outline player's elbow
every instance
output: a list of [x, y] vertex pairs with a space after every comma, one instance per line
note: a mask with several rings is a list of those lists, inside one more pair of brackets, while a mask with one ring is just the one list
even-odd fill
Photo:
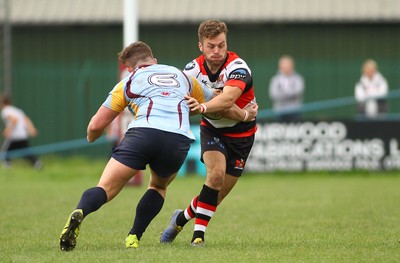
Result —
[[87, 128], [87, 139], [89, 142], [93, 142], [94, 141], [99, 137], [100, 137], [103, 132], [104, 128], [100, 126], [99, 126], [94, 122], [90, 122]]
[[87, 133], [90, 134], [99, 134], [103, 132], [103, 129], [101, 129], [97, 127], [88, 127]]
[[93, 131], [89, 130], [87, 132], [87, 141], [90, 143], [94, 142], [99, 136], [100, 138], [101, 133], [97, 131]]
[[100, 129], [99, 124], [98, 126], [95, 122], [91, 121], [88, 125], [87, 130], [88, 135], [90, 133], [94, 133], [99, 131]]
[[94, 138], [89, 135], [91, 134], [88, 134], [87, 137], [87, 141], [90, 143], [94, 142], [96, 140]]

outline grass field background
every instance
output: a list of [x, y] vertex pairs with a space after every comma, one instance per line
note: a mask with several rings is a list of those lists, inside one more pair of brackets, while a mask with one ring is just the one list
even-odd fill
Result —
[[106, 161], [102, 160], [93, 161], [80, 158], [46, 158], [43, 171], [36, 171], [20, 162], [10, 169], [0, 168], [0, 225], [0, 262], [400, 262], [400, 173], [347, 173], [256, 175], [245, 174], [233, 191], [219, 207], [207, 230], [205, 248], [194, 248], [189, 245], [194, 224], [189, 223], [172, 244], [159, 244], [159, 233], [165, 228], [174, 209], [186, 207], [193, 196], [200, 191], [204, 178], [196, 176], [179, 177], [170, 186], [163, 209], [147, 229], [142, 238], [139, 249], [124, 249], [124, 239], [132, 224], [137, 202], [146, 189], [148, 177], [146, 173], [144, 186], [138, 187], [126, 187], [114, 200], [86, 218], [82, 226], [77, 246], [73, 252], [60, 252], [58, 238], [69, 214], [75, 207], [83, 191], [96, 184]]

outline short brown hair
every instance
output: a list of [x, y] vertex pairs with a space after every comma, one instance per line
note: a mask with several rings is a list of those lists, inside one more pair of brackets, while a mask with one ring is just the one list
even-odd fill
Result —
[[204, 38], [216, 37], [217, 36], [222, 33], [228, 34], [228, 29], [225, 23], [221, 21], [217, 20], [206, 20], [200, 24], [198, 30], [198, 34], [199, 42], [203, 42]]
[[12, 101], [11, 98], [12, 97], [6, 94], [0, 94], [0, 103], [4, 105], [11, 105]]
[[137, 61], [141, 61], [145, 60], [149, 58], [154, 58], [150, 47], [145, 43], [141, 41], [137, 41], [124, 48], [121, 52], [118, 53], [118, 58], [121, 63], [126, 65], [129, 66], [133, 67], [139, 62]]

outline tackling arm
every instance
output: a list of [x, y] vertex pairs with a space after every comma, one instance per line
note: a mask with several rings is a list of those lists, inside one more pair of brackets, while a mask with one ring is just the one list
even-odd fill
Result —
[[97, 112], [91, 119], [88, 125], [87, 130], [87, 139], [89, 142], [93, 142], [99, 138], [103, 134], [104, 130], [119, 114], [119, 112], [114, 111], [104, 106], [100, 106], [100, 107]]
[[230, 119], [241, 121], [253, 121], [258, 111], [258, 104], [253, 104], [248, 106], [242, 109], [235, 104], [235, 101], [239, 98], [243, 91], [240, 88], [232, 86], [224, 86], [224, 92], [222, 92], [218, 95], [210, 100], [206, 102], [194, 94], [193, 93], [193, 97], [185, 96], [187, 104], [191, 110], [191, 115], [199, 114], [207, 112], [210, 113], [216, 113], [220, 114], [224, 117]]
[[204, 103], [200, 104], [200, 107], [197, 109], [191, 109], [195, 111], [200, 109], [200, 113], [204, 113], [204, 110], [202, 110], [202, 106], [206, 108], [205, 112], [218, 112], [230, 109], [235, 103], [236, 100], [241, 96], [242, 92], [242, 91], [239, 87], [229, 86], [225, 86], [223, 92], [209, 101]]
[[9, 115], [6, 117], [7, 121], [6, 122], [7, 124], [3, 131], [3, 137], [7, 139], [8, 138], [10, 137], [14, 129], [17, 124], [18, 120], [15, 116]]
[[32, 121], [29, 117], [25, 115], [24, 119], [28, 132], [29, 136], [33, 137], [37, 136], [37, 130]]
[[[242, 109], [234, 103], [242, 95], [242, 91], [239, 87], [231, 86], [224, 86], [224, 92], [219, 92], [205, 86], [205, 84], [201, 83], [193, 77], [191, 77], [193, 88], [191, 94], [185, 97], [187, 104], [191, 110], [190, 112], [190, 116], [202, 113], [200, 103], [207, 108], [207, 112], [212, 113], [216, 112], [226, 118], [234, 120], [243, 121], [252, 121], [256, 115], [258, 110], [258, 105], [256, 104], [250, 105]], [[208, 106], [210, 102], [212, 105]]]
[[242, 109], [238, 106], [235, 104], [230, 108], [221, 112], [219, 112], [224, 118], [233, 119], [231, 120], [245, 121], [243, 122], [249, 121], [253, 121], [258, 111], [258, 105], [259, 104], [255, 103], [249, 105]]

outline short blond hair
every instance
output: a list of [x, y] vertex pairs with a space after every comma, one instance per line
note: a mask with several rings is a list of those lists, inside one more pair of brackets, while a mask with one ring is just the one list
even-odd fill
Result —
[[215, 37], [222, 33], [228, 34], [228, 30], [227, 26], [224, 22], [217, 20], [206, 20], [200, 24], [198, 30], [198, 34], [199, 42], [203, 43], [204, 38], [210, 38]]
[[362, 71], [363, 71], [365, 67], [369, 66], [375, 69], [376, 70], [378, 70], [378, 66], [375, 60], [371, 59], [367, 59], [363, 64], [362, 67]]
[[145, 43], [141, 41], [138, 41], [131, 44], [118, 53], [118, 58], [121, 63], [127, 66], [133, 67], [140, 61], [144, 61], [150, 58], [150, 59], [154, 59], [153, 54], [150, 47]]
[[279, 64], [283, 61], [285, 61], [283, 60], [289, 61], [293, 64], [294, 64], [294, 60], [292, 56], [285, 54], [286, 55], [282, 55], [279, 59], [278, 64]]

